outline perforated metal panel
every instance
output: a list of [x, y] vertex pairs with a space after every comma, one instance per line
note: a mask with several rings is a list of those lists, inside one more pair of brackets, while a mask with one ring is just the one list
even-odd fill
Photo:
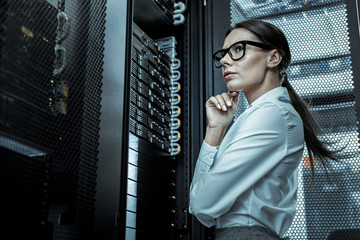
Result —
[[100, 92], [101, 88], [105, 14], [105, 2], [90, 1], [40, 0], [35, 1], [11, 0], [0, 2], [0, 57], [0, 165], [1, 217], [5, 224], [2, 229], [9, 231], [11, 237], [15, 239], [33, 238], [42, 239], [73, 239], [88, 238], [91, 233], [94, 215], [96, 177], [100, 114]]
[[360, 192], [359, 183], [360, 173], [359, 138], [355, 107], [354, 82], [352, 67], [357, 67], [352, 61], [351, 54], [360, 54], [351, 52], [349, 45], [348, 18], [346, 7], [346, 1], [333, 0], [311, 1], [302, 1], [289, 0], [285, 1], [257, 0], [248, 1], [242, 0], [231, 0], [231, 24], [250, 18], [258, 18], [277, 25], [287, 36], [292, 54], [292, 63], [288, 69], [288, 73], [290, 82], [299, 95], [309, 103], [313, 114], [325, 133], [319, 138], [332, 142], [332, 149], [339, 149], [344, 148], [339, 154], [341, 162], [332, 164], [333, 168], [331, 172], [332, 183], [327, 182], [324, 174], [324, 169], [318, 164], [315, 169], [316, 173], [315, 187], [311, 187], [311, 171], [306, 163], [307, 157], [305, 150], [304, 155], [304, 160], [300, 168], [297, 214], [291, 227], [286, 235], [293, 239], [359, 239], [360, 219]]

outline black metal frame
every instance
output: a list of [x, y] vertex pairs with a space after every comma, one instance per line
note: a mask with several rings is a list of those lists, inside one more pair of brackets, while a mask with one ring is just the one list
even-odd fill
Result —
[[126, 127], [128, 122], [127, 115], [128, 107], [126, 92], [126, 80], [129, 73], [129, 63], [127, 60], [130, 56], [130, 45], [129, 36], [131, 36], [131, 19], [126, 16], [131, 16], [132, 6], [131, 1], [123, 0], [107, 0], [107, 13], [105, 37], [104, 64], [102, 95], [101, 121], [100, 125], [99, 158], [98, 164], [95, 218], [93, 239], [124, 239], [125, 233], [125, 228], [120, 226], [125, 226], [125, 202], [126, 198], [120, 194], [127, 192], [121, 190], [126, 187], [126, 180], [120, 176], [127, 176], [127, 151], [123, 150], [127, 148], [128, 136]]
[[[189, 42], [189, 57], [186, 64], [190, 70], [187, 76], [188, 80], [187, 92], [189, 103], [187, 107], [189, 114], [188, 132], [190, 136], [189, 143], [189, 147], [187, 157], [190, 163], [189, 173], [190, 175], [189, 188], [191, 183], [191, 177], [194, 171], [195, 164], [200, 148], [203, 137], [203, 120], [202, 107], [204, 103], [204, 95], [203, 91], [204, 87], [204, 65], [205, 63], [203, 58], [204, 38], [204, 11], [202, 1], [188, 1], [188, 6], [191, 10], [189, 14], [189, 20], [185, 23], [190, 35], [188, 40]], [[188, 239], [204, 239], [204, 233], [201, 225], [193, 216], [189, 216], [189, 224], [191, 231]]]

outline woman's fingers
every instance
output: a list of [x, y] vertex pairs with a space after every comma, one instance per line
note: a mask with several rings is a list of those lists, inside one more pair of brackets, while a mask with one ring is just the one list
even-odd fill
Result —
[[237, 105], [238, 99], [238, 92], [228, 92], [228, 96], [229, 95], [231, 99], [231, 103]]
[[238, 96], [238, 92], [233, 92], [229, 94], [232, 96], [232, 104], [234, 104], [236, 108], [239, 99]]
[[236, 96], [238, 93], [239, 92], [228, 92], [228, 94], [232, 97]]
[[233, 93], [224, 93], [214, 96], [213, 96], [209, 99], [209, 103], [211, 103], [215, 105], [219, 110], [227, 111], [229, 106], [230, 108], [233, 104], [233, 98], [238, 94], [235, 92], [231, 92]]
[[224, 98], [223, 94], [219, 95], [216, 95], [215, 97], [218, 101], [220, 105], [222, 110], [225, 111], [227, 111], [226, 103], [227, 99], [224, 99]]
[[209, 98], [208, 103], [212, 104], [218, 108], [219, 109], [221, 109], [221, 106], [219, 102], [216, 97], [213, 96]]
[[209, 122], [209, 126], [215, 127], [216, 126], [228, 126], [228, 125], [231, 121], [236, 111], [236, 109], [237, 99], [233, 99], [235, 98], [237, 94], [231, 93], [223, 93], [218, 95], [210, 97], [206, 103], [206, 112], [207, 118]]

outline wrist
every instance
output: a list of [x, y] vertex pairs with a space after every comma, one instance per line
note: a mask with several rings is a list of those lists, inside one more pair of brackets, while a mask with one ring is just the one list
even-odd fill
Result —
[[209, 121], [208, 124], [207, 128], [216, 129], [214, 130], [219, 130], [226, 129], [229, 124], [230, 123], [225, 122], [211, 121]]
[[207, 127], [204, 141], [208, 144], [212, 146], [218, 146], [221, 142], [224, 135], [226, 131], [226, 126], [212, 126], [208, 125]]

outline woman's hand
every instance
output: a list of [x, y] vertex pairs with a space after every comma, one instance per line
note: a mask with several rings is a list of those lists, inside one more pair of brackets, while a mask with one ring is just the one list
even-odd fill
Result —
[[231, 93], [223, 93], [220, 95], [213, 96], [208, 99], [205, 105], [206, 109], [206, 113], [208, 121], [208, 124], [206, 132], [204, 141], [212, 146], [216, 146], [220, 144], [225, 133], [227, 127], [232, 120], [235, 114], [237, 106], [238, 100], [238, 92], [233, 92]]
[[223, 93], [219, 95], [213, 96], [208, 99], [205, 105], [206, 109], [206, 113], [208, 121], [208, 127], [213, 128], [226, 128], [232, 120], [235, 114], [237, 106], [238, 98], [238, 92], [233, 92], [231, 93]]

